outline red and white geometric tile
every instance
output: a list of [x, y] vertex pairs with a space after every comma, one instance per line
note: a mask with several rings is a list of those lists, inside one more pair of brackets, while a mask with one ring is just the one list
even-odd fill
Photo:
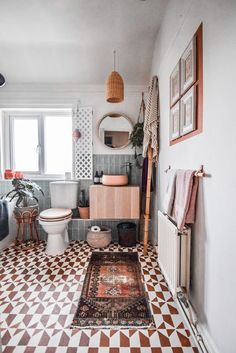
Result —
[[189, 353], [198, 352], [190, 333], [183, 321], [157, 263], [157, 255], [155, 249], [149, 244], [148, 255], [144, 257], [142, 253], [142, 247], [139, 243], [136, 248], [123, 248], [116, 244], [111, 244], [105, 251], [137, 251], [140, 259], [145, 287], [148, 293], [150, 305], [154, 318], [156, 329], [86, 329], [70, 328], [77, 306], [90, 257], [92, 250], [85, 242], [72, 241], [63, 256], [50, 257], [45, 254], [45, 243], [35, 244], [29, 243], [17, 247], [13, 246], [5, 250], [0, 256], [0, 280], [1, 284], [0, 291], [0, 324], [3, 349], [4, 353], [131, 353]]

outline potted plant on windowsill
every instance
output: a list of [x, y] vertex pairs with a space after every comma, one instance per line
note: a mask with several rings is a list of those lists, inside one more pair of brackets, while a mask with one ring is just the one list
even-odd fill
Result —
[[39, 185], [32, 181], [28, 179], [13, 179], [12, 184], [14, 188], [5, 197], [10, 197], [11, 195], [10, 201], [16, 200], [16, 203], [14, 213], [16, 218], [27, 218], [38, 215], [39, 211], [38, 203], [38, 199], [35, 195], [36, 190], [44, 196], [43, 191]]
[[85, 190], [81, 190], [81, 197], [79, 203], [79, 208], [78, 206], [80, 218], [83, 219], [89, 219], [89, 200], [87, 199], [86, 198]]

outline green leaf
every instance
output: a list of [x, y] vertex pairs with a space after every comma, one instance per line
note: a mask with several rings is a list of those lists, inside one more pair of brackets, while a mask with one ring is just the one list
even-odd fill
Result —
[[34, 196], [35, 190], [40, 192], [44, 197], [44, 195], [43, 191], [39, 185], [32, 181], [28, 179], [13, 179], [12, 182], [13, 187], [15, 187], [5, 196], [13, 195], [11, 199], [12, 200], [16, 198], [17, 199], [16, 204], [18, 208], [23, 200], [24, 207], [28, 205], [30, 200], [35, 199], [38, 203], [38, 198]]

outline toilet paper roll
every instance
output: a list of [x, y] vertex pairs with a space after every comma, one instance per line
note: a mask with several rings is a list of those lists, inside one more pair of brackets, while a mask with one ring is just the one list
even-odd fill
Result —
[[98, 226], [92, 226], [91, 229], [92, 232], [100, 232], [101, 230], [102, 229]]

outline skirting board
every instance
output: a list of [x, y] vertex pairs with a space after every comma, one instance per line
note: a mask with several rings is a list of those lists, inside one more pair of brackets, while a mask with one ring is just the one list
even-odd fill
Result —
[[[197, 347], [201, 353], [220, 353], [213, 342], [206, 329], [202, 324], [198, 323], [197, 324], [197, 336], [196, 333], [196, 329], [193, 328], [190, 322], [188, 312], [178, 298], [175, 300], [178, 306], [178, 308], [182, 315], [186, 324], [188, 327], [197, 346]], [[202, 338], [201, 339], [202, 344], [200, 343], [198, 338]], [[191, 308], [191, 304], [190, 302], [190, 306]]]
[[206, 346], [209, 352], [210, 353], [220, 353], [213, 342], [211, 337], [210, 337], [206, 328], [204, 325], [198, 324], [198, 328], [199, 332], [202, 336], [204, 340]]
[[[213, 342], [206, 329], [203, 324], [198, 323], [197, 326], [198, 332], [201, 336], [204, 344], [206, 348], [205, 350], [200, 346], [194, 331], [193, 328], [190, 323], [189, 316], [186, 309], [185, 309], [183, 304], [180, 302], [178, 298], [174, 298], [179, 310], [181, 313], [185, 322], [191, 333], [198, 348], [201, 353], [220, 353]], [[154, 246], [158, 255], [158, 245]], [[191, 307], [191, 302], [190, 305]]]

